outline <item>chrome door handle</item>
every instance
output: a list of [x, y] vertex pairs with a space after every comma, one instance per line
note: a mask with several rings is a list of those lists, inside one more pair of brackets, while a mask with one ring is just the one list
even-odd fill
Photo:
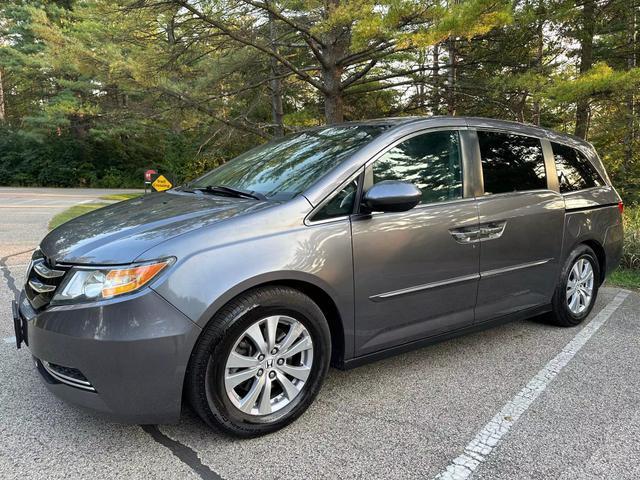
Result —
[[500, 238], [504, 232], [506, 225], [506, 221], [502, 222], [494, 222], [482, 225], [480, 228], [480, 234], [481, 240], [490, 240]]
[[457, 242], [463, 244], [474, 243], [480, 241], [480, 230], [476, 227], [462, 227], [464, 228], [451, 229], [450, 233]]

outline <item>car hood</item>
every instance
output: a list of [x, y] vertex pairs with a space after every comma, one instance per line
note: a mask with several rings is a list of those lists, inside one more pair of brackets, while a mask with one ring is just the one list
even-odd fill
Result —
[[48, 234], [41, 243], [40, 248], [43, 254], [53, 262], [60, 263], [87, 264], [124, 264], [132, 262], [145, 251], [160, 243], [177, 236], [234, 217], [270, 207], [273, 203], [252, 200], [209, 195], [178, 192], [165, 192], [145, 195], [139, 198], [115, 204], [78, 217], [60, 226]]

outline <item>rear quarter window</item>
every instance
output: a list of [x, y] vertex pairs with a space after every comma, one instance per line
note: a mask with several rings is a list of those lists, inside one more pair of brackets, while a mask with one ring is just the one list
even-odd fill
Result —
[[536, 138], [515, 134], [487, 131], [478, 131], [478, 135], [484, 182], [484, 189], [486, 194], [493, 194], [541, 189], [547, 189], [547, 184], [543, 153], [540, 140]]
[[561, 193], [567, 193], [593, 187], [602, 186], [605, 184], [593, 165], [583, 153], [571, 147], [564, 145], [552, 142], [552, 147], [557, 171], [560, 190]]

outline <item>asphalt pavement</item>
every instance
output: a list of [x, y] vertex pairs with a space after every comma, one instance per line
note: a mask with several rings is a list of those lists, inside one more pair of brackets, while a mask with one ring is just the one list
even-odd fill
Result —
[[9, 302], [22, 284], [30, 252], [45, 234], [50, 217], [69, 206], [113, 192], [88, 190], [0, 189], [0, 458], [0, 479], [173, 478], [214, 479], [364, 478], [405, 479], [419, 478], [546, 479], [640, 479], [640, 294], [613, 288], [602, 288], [595, 308], [587, 322], [578, 328], [564, 329], [546, 324], [543, 318], [510, 323], [347, 371], [331, 370], [318, 399], [300, 419], [282, 431], [259, 439], [237, 440], [212, 431], [187, 409], [178, 424], [154, 426], [122, 425], [106, 421], [55, 398], [43, 385], [26, 348], [15, 350]]

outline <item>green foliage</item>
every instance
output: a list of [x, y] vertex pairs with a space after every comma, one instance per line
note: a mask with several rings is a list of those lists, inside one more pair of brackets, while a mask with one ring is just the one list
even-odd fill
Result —
[[102, 200], [115, 201], [117, 202], [131, 199], [136, 198], [144, 194], [140, 193], [121, 193], [119, 194], [114, 194], [106, 195], [99, 198]]
[[640, 270], [636, 269], [632, 270], [623, 268], [619, 268], [612, 272], [612, 273], [607, 280], [607, 285], [616, 286], [631, 289], [640, 290]]
[[635, 68], [625, 71], [616, 71], [611, 66], [604, 62], [599, 62], [592, 67], [589, 71], [579, 77], [566, 80], [561, 79], [547, 90], [547, 93], [552, 100], [559, 102], [573, 102], [581, 98], [605, 97], [615, 95], [619, 99], [621, 94], [627, 91], [637, 91], [640, 87], [640, 68]]
[[119, 188], [128, 187], [143, 187], [143, 172], [149, 168], [154, 168], [166, 173], [178, 181], [184, 181], [183, 167], [193, 161], [194, 151], [180, 148], [184, 143], [184, 139], [173, 136], [153, 136], [147, 132], [136, 135], [108, 137], [89, 135], [80, 139], [70, 133], [50, 134], [45, 136], [31, 134], [5, 127], [0, 129], [0, 169], [3, 183], [22, 186], [89, 187]]
[[626, 208], [623, 219], [624, 231], [624, 242], [623, 257], [621, 263], [621, 267], [632, 270], [640, 270], [640, 207]]
[[[0, 183], [16, 185], [140, 187], [144, 169], [155, 168], [179, 182], [199, 175], [279, 132], [272, 110], [275, 81], [279, 82], [284, 132], [325, 123], [328, 95], [339, 95], [346, 121], [386, 116], [445, 114], [485, 116], [529, 122], [567, 132], [575, 131], [577, 103], [586, 101], [589, 111], [588, 140], [595, 144], [618, 191], [628, 205], [640, 203], [640, 71], [638, 67], [640, 11], [624, 0], [595, 3], [591, 69], [578, 73], [583, 46], [589, 38], [583, 2], [571, 0], [389, 0], [382, 2], [363, 0], [190, 1], [186, 0], [20, 0], [0, 3], [0, 87], [4, 93], [5, 119], [0, 118]], [[329, 93], [330, 73], [336, 74], [342, 82]]]

